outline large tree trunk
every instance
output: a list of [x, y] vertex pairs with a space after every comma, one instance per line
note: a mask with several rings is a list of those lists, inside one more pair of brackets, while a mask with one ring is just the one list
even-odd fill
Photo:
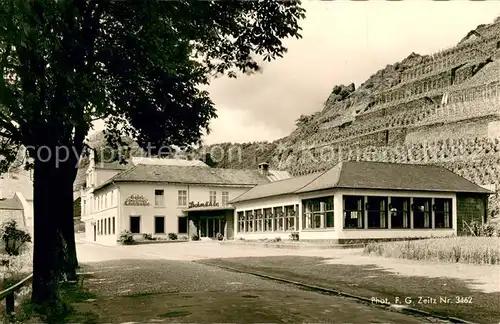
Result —
[[65, 172], [65, 180], [65, 186], [63, 194], [63, 199], [61, 209], [63, 213], [63, 217], [60, 224], [61, 228], [62, 240], [63, 238], [66, 247], [64, 257], [62, 270], [65, 275], [67, 280], [74, 281], [77, 279], [76, 272], [78, 265], [76, 250], [74, 227], [73, 208], [73, 182], [69, 177], [71, 175]]
[[81, 144], [76, 146], [76, 150], [70, 150], [71, 152], [68, 160], [63, 164], [59, 170], [61, 173], [61, 179], [63, 179], [64, 183], [63, 203], [61, 207], [63, 214], [62, 222], [60, 223], [62, 236], [66, 247], [64, 257], [62, 269], [65, 275], [67, 280], [73, 281], [77, 279], [76, 272], [78, 265], [76, 250], [74, 227], [73, 200], [73, 185], [77, 172], [77, 164], [80, 156], [75, 156], [74, 151], [80, 153], [79, 147], [81, 147]]
[[58, 225], [61, 219], [61, 207], [63, 187], [57, 172], [54, 153], [54, 148], [39, 150], [35, 158], [34, 169], [34, 244], [33, 267], [32, 302], [37, 305], [42, 305], [53, 302], [57, 300], [57, 288], [60, 275], [60, 248], [60, 233]]

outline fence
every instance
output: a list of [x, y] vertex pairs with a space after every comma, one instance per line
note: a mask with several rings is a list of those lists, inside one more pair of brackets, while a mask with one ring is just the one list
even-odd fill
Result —
[[11, 314], [14, 310], [15, 302], [15, 292], [17, 291], [25, 285], [31, 282], [33, 275], [34, 274], [30, 274], [30, 275], [20, 281], [12, 286], [0, 292], [0, 301], [5, 299], [5, 309], [7, 314]]

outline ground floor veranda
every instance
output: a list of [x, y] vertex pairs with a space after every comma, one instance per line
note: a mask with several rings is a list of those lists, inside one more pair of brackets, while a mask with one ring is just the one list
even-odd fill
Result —
[[391, 239], [448, 236], [457, 234], [457, 204], [456, 195], [452, 193], [405, 192], [391, 191], [334, 190], [323, 192], [264, 199], [258, 201], [237, 203], [234, 215], [235, 223], [235, 239], [271, 239], [275, 238], [290, 239], [292, 233], [298, 233], [299, 240], [332, 240], [340, 242], [373, 239]]

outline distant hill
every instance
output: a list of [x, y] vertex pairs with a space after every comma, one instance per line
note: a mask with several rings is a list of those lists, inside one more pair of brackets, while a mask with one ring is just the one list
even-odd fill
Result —
[[259, 161], [268, 160], [274, 168], [285, 170], [296, 176], [326, 169], [343, 160], [361, 160], [389, 162], [435, 164], [443, 166], [476, 183], [497, 191], [497, 195], [491, 196], [489, 209], [492, 216], [498, 216], [500, 211], [500, 87], [500, 17], [491, 24], [484, 24], [469, 32], [453, 47], [431, 55], [412, 53], [402, 61], [388, 65], [374, 74], [356, 89], [353, 84], [335, 86], [326, 101], [323, 109], [313, 114], [300, 116], [296, 122], [296, 128], [290, 135], [275, 142], [238, 144], [224, 143], [203, 147], [205, 151], [218, 152], [225, 151], [225, 155], [216, 165], [231, 168], [254, 168]]

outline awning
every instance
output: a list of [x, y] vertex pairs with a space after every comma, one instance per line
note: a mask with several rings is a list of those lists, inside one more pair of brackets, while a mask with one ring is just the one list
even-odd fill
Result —
[[232, 206], [223, 206], [221, 207], [194, 207], [182, 210], [184, 212], [188, 212], [205, 211], [211, 211], [230, 210], [234, 210], [234, 207]]

